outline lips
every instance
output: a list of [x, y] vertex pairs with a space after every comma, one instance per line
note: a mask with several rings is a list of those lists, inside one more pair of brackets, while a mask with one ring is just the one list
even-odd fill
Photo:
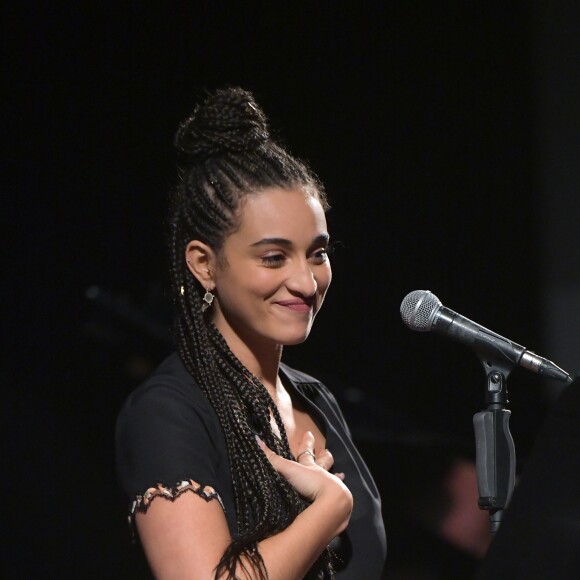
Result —
[[302, 300], [287, 300], [283, 301], [277, 301], [275, 304], [289, 309], [290, 310], [301, 313], [306, 313], [310, 312], [312, 308], [312, 304], [306, 302]]

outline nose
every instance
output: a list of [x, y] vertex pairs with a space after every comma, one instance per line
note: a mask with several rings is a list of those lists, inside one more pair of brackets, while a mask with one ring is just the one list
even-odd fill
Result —
[[316, 293], [318, 286], [317, 282], [311, 267], [307, 260], [299, 260], [290, 271], [290, 274], [286, 282], [286, 286], [291, 292], [307, 298], [312, 296]]

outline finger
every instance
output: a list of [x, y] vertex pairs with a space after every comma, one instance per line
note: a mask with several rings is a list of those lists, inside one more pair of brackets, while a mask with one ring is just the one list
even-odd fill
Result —
[[255, 436], [256, 440], [259, 446], [272, 464], [274, 457], [277, 457], [277, 454], [268, 447], [261, 438], [257, 435]]
[[331, 471], [330, 470], [334, 463], [334, 459], [331, 452], [327, 449], [324, 449], [316, 455], [316, 463], [321, 467], [327, 471]]
[[302, 464], [307, 465], [312, 465], [315, 463], [314, 444], [314, 436], [310, 431], [306, 431], [302, 439], [299, 449], [299, 451], [296, 456], [296, 461]]
[[334, 474], [336, 477], [342, 481], [346, 480], [345, 479], [345, 474], [342, 472], [338, 472]]
[[[266, 456], [273, 468], [281, 475], [289, 481], [291, 485], [295, 485], [297, 477], [303, 476], [304, 472], [303, 470], [310, 466], [305, 462], [302, 464], [298, 462], [285, 459], [270, 449], [260, 437], [256, 435], [256, 441]], [[314, 465], [314, 461], [308, 454], [310, 465]], [[313, 494], [307, 490], [305, 495], [308, 497]]]

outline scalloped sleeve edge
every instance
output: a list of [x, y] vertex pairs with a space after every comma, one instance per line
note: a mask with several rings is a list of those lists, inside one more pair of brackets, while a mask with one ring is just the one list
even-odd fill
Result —
[[152, 501], [159, 497], [173, 502], [184, 493], [191, 492], [201, 497], [207, 501], [217, 500], [225, 513], [226, 511], [224, 504], [219, 494], [212, 486], [200, 484], [192, 479], [177, 482], [174, 486], [168, 486], [163, 483], [158, 483], [153, 487], [148, 488], [142, 495], [136, 495], [130, 507], [128, 517], [128, 523], [132, 531], [135, 532], [135, 517], [136, 513], [146, 513]]

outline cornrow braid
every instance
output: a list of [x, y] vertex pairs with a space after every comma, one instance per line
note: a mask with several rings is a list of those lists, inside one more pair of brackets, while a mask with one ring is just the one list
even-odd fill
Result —
[[[293, 157], [270, 138], [266, 118], [250, 93], [239, 88], [227, 88], [209, 95], [179, 127], [174, 141], [179, 153], [179, 179], [170, 203], [169, 236], [172, 288], [176, 308], [175, 337], [180, 357], [215, 410], [226, 440], [236, 507], [237, 531], [216, 568], [215, 577], [236, 578], [236, 566], [250, 567], [259, 578], [267, 578], [265, 566], [257, 548], [257, 543], [285, 529], [308, 504], [283, 477], [278, 474], [257, 444], [255, 434], [259, 435], [270, 448], [283, 457], [293, 459], [285, 429], [276, 405], [265, 387], [235, 356], [218, 330], [200, 309], [204, 290], [185, 265], [185, 247], [194, 238], [208, 244], [219, 258], [224, 241], [239, 225], [241, 204], [245, 197], [270, 187], [291, 188], [302, 187], [317, 197], [325, 210], [328, 206], [322, 185], [304, 163]], [[333, 572], [330, 551], [325, 549], [305, 578], [332, 578]], [[279, 437], [274, 433], [270, 420], [271, 416], [278, 428]]]

